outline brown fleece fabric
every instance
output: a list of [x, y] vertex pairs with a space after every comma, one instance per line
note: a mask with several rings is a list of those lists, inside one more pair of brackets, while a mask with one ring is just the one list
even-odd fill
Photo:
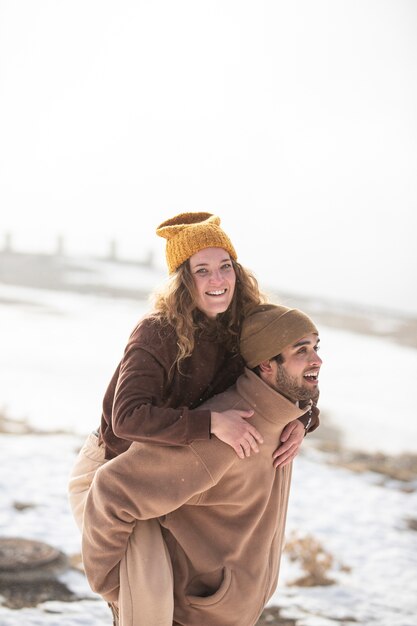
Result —
[[235, 386], [205, 404], [205, 408], [220, 411], [228, 408], [255, 409], [255, 414], [251, 421], [265, 438], [259, 453], [243, 460], [239, 459], [231, 448], [214, 437], [209, 441], [197, 441], [185, 447], [169, 447], [134, 443], [126, 453], [107, 463], [98, 470], [87, 500], [84, 521], [83, 552], [84, 567], [91, 587], [110, 601], [117, 600], [120, 561], [125, 552], [135, 521], [160, 517], [173, 563], [175, 587], [175, 622], [185, 626], [253, 626], [276, 587], [283, 539], [291, 472], [291, 465], [275, 470], [272, 464], [272, 455], [284, 426], [301, 415], [303, 411], [272, 389], [250, 370], [245, 370]]

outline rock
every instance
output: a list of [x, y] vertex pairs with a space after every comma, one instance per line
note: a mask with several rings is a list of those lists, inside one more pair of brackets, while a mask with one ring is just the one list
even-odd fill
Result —
[[45, 581], [55, 579], [58, 575], [67, 570], [69, 566], [67, 556], [55, 548], [45, 543], [39, 541], [20, 538], [8, 537], [10, 538], [0, 538], [0, 583], [29, 583], [37, 581]]

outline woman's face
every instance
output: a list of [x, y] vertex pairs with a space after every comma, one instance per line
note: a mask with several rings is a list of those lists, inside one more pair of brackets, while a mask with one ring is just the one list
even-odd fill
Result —
[[190, 267], [197, 295], [196, 305], [208, 318], [214, 318], [220, 313], [224, 312], [229, 306], [233, 297], [236, 281], [235, 271], [229, 253], [222, 248], [214, 247], [210, 247], [202, 250], [191, 256], [189, 260]]

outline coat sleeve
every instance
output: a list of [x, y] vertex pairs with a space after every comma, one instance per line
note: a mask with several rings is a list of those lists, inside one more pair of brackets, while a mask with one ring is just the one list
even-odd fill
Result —
[[[197, 409], [191, 410], [186, 407], [174, 408], [165, 406], [165, 395], [171, 370], [177, 351], [177, 340], [173, 330], [168, 327], [164, 328], [147, 318], [143, 318], [131, 334], [122, 359], [108, 387], [103, 402], [102, 432], [112, 429], [115, 436], [121, 440], [145, 442], [167, 445], [187, 445], [192, 441], [210, 438], [210, 411]], [[105, 441], [110, 437], [112, 433], [107, 433]]]
[[168, 447], [133, 444], [125, 453], [103, 465], [97, 472], [88, 495], [84, 515], [82, 549], [84, 569], [91, 588], [110, 602], [117, 601], [119, 585], [119, 564], [126, 550], [128, 542], [136, 521], [146, 520], [167, 514], [194, 498], [215, 484], [230, 463], [230, 455], [225, 455], [223, 463], [220, 458], [215, 476], [209, 471], [197, 452], [191, 447]]
[[167, 363], [158, 354], [158, 347], [146, 345], [137, 340], [129, 343], [120, 367], [112, 405], [112, 422], [113, 432], [117, 437], [131, 441], [149, 442], [166, 445], [185, 445], [195, 440], [210, 439], [210, 410], [191, 410], [186, 407], [174, 408], [161, 406], [163, 391], [167, 384], [171, 362]]

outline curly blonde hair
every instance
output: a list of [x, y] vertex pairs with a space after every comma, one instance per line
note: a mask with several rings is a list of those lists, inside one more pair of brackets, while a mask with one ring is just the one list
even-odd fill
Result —
[[178, 352], [175, 364], [180, 368], [181, 361], [190, 356], [194, 348], [196, 331], [200, 329], [208, 332], [211, 338], [216, 341], [223, 341], [230, 352], [239, 352], [239, 335], [242, 322], [255, 306], [268, 302], [266, 295], [260, 292], [257, 280], [253, 274], [236, 261], [232, 260], [233, 267], [236, 275], [236, 284], [234, 293], [231, 303], [226, 311], [216, 316], [215, 320], [209, 319], [197, 308], [195, 286], [188, 259], [172, 274], [164, 289], [154, 294], [154, 310], [151, 316], [163, 323], [176, 329]]

